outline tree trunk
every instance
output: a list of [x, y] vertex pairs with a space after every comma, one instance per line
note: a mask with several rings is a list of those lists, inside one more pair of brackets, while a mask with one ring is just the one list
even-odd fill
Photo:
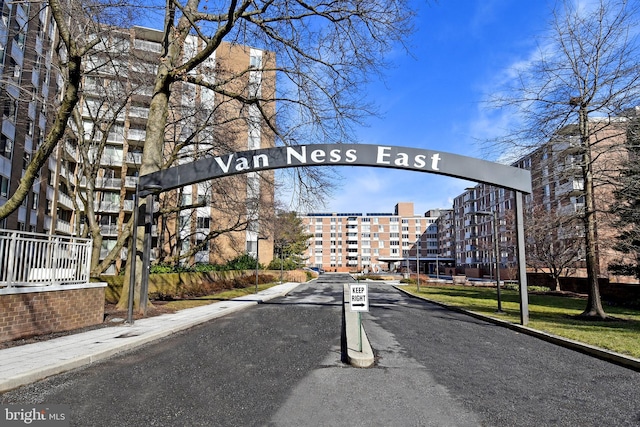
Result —
[[[150, 105], [140, 175], [159, 171], [163, 163], [163, 153], [165, 137], [165, 129], [168, 113], [170, 94], [170, 79], [167, 67], [161, 63], [154, 85], [154, 93]], [[129, 304], [130, 282], [132, 256], [136, 257], [135, 266], [134, 310], [143, 314], [140, 305], [140, 293], [142, 286], [142, 276], [143, 260], [142, 253], [144, 246], [144, 235], [145, 227], [137, 224], [133, 224], [135, 232], [133, 237], [136, 241], [136, 253], [134, 254], [129, 249], [122, 292], [118, 304], [118, 309], [127, 309]], [[141, 205], [139, 197], [136, 197], [134, 208], [138, 210]], [[141, 223], [140, 215], [138, 215], [138, 223]]]
[[579, 111], [579, 122], [582, 146], [584, 150], [583, 182], [584, 187], [585, 203], [584, 221], [587, 277], [588, 281], [589, 291], [587, 305], [580, 317], [594, 317], [603, 319], [607, 317], [602, 306], [599, 287], [599, 259], [598, 255], [594, 187], [593, 183], [592, 160], [592, 156], [588, 128], [588, 119], [585, 107], [581, 107]]

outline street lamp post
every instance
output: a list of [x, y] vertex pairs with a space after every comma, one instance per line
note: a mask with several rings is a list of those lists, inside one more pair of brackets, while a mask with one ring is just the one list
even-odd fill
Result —
[[420, 290], [420, 263], [419, 259], [420, 253], [420, 240], [418, 239], [416, 243], [416, 248], [417, 248], [416, 252], [417, 272], [417, 291], [419, 294]]
[[497, 290], [497, 305], [498, 305], [496, 313], [503, 313], [501, 301], [500, 278], [500, 263], [499, 244], [499, 240], [498, 213], [496, 209], [491, 212], [487, 211], [479, 211], [475, 212], [476, 215], [485, 216], [491, 216], [493, 224], [493, 234], [494, 248], [495, 266], [496, 282]]
[[256, 257], [255, 278], [255, 292], [257, 295], [258, 291], [259, 273], [259, 241], [262, 240], [266, 240], [266, 237], [261, 237], [257, 236], [256, 241]]
[[283, 246], [284, 245], [280, 244], [280, 282], [282, 285], [283, 281], [283, 264], [284, 260], [283, 253]]

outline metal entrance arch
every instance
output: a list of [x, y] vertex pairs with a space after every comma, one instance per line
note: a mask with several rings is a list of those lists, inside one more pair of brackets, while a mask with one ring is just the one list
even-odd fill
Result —
[[[407, 170], [437, 174], [483, 183], [515, 191], [515, 209], [517, 240], [517, 253], [520, 290], [520, 310], [521, 324], [526, 325], [529, 321], [523, 219], [523, 203], [522, 194], [531, 194], [531, 173], [527, 170], [469, 157], [440, 151], [388, 145], [350, 144], [314, 144], [286, 147], [276, 147], [229, 153], [219, 156], [209, 157], [186, 164], [140, 176], [137, 191], [140, 197], [148, 196], [203, 181], [233, 175], [260, 171], [305, 166], [359, 166], [378, 167]], [[143, 273], [148, 270], [149, 257], [147, 253], [151, 249], [145, 245], [143, 260]], [[151, 213], [147, 212], [145, 222], [150, 221]], [[148, 210], [152, 203], [146, 203]], [[149, 225], [145, 230], [151, 230]]]

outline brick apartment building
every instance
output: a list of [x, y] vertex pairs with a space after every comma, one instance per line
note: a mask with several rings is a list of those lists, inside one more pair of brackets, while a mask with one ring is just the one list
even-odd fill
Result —
[[[582, 158], [580, 142], [575, 126], [567, 126], [556, 134], [554, 138], [544, 145], [517, 160], [511, 165], [531, 171], [533, 193], [524, 197], [525, 232], [536, 233], [541, 231], [539, 224], [534, 230], [531, 216], [562, 215], [569, 227], [543, 229], [547, 233], [551, 233], [554, 239], [559, 240], [582, 236], [584, 231], [581, 218], [584, 211], [584, 186], [581, 167]], [[455, 238], [450, 244], [455, 245], [455, 255], [458, 271], [477, 276], [491, 274], [491, 263], [495, 262], [493, 244], [492, 217], [487, 215], [476, 215], [477, 212], [497, 212], [499, 227], [499, 261], [508, 278], [510, 269], [516, 265], [514, 224], [514, 194], [510, 191], [482, 184], [478, 184], [454, 198], [453, 215]], [[612, 248], [618, 231], [612, 224], [614, 217], [608, 212], [614, 197], [613, 193], [620, 171], [620, 166], [627, 160], [628, 154], [625, 147], [627, 120], [623, 118], [591, 119], [593, 146], [593, 171], [595, 187], [597, 229], [600, 275], [616, 282], [636, 281], [629, 277], [615, 277], [607, 270], [610, 264], [626, 257]], [[584, 246], [577, 249], [571, 275], [584, 276]]]
[[[413, 202], [401, 202], [396, 205], [393, 213], [309, 213], [301, 216], [305, 228], [305, 232], [312, 235], [305, 255], [308, 267], [319, 267], [329, 271], [345, 272], [352, 271], [386, 271], [407, 270], [416, 271], [419, 262], [421, 271], [433, 271], [439, 253], [438, 246], [438, 232], [437, 220], [443, 212], [436, 210], [429, 211], [422, 215], [415, 215]], [[441, 258], [442, 267], [451, 259]]]
[[[162, 33], [153, 29], [134, 27], [129, 29], [114, 29], [105, 44], [107, 48], [87, 58], [82, 85], [82, 98], [77, 107], [82, 122], [69, 120], [69, 128], [76, 135], [66, 139], [42, 169], [28, 197], [20, 208], [0, 223], [0, 228], [80, 236], [87, 226], [85, 215], [92, 214], [99, 223], [102, 237], [101, 260], [114, 248], [118, 237], [132, 214], [152, 90]], [[3, 113], [0, 141], [0, 205], [13, 194], [29, 161], [48, 130], [54, 112], [51, 108], [63, 82], [57, 75], [52, 46], [56, 34], [55, 25], [48, 8], [38, 8], [36, 3], [4, 3], [0, 35], [4, 82], [0, 91]], [[244, 252], [256, 254], [261, 210], [273, 203], [273, 172], [260, 172], [232, 178], [216, 183], [201, 183], [162, 195], [157, 207], [183, 205], [182, 211], [162, 217], [153, 231], [153, 257], [192, 254], [182, 262], [212, 262], [228, 259]], [[205, 153], [220, 153], [274, 146], [274, 137], [262, 123], [255, 106], [246, 107], [240, 115], [238, 104], [195, 85], [176, 83], [171, 104], [171, 127], [166, 136], [166, 156], [174, 155], [182, 162], [188, 162]], [[275, 74], [261, 69], [273, 69], [274, 55], [270, 52], [233, 44], [224, 44], [196, 72], [211, 80], [215, 74], [246, 76], [229, 80], [236, 90], [244, 90], [251, 96], [274, 97]], [[213, 117], [233, 116], [238, 119], [221, 130], [202, 129], [192, 138], [203, 121]], [[272, 242], [260, 243], [260, 259], [267, 263], [272, 258]], [[127, 255], [124, 249], [106, 272], [114, 274], [122, 268]], [[85, 153], [96, 168], [87, 178], [87, 165], [82, 163], [81, 147], [92, 147]], [[209, 244], [208, 239], [220, 229], [229, 231]], [[271, 103], [264, 106], [268, 114], [275, 114], [275, 106]], [[186, 136], [191, 137], [189, 146], [180, 146]], [[192, 36], [188, 42], [196, 46], [198, 39]], [[93, 199], [86, 201], [89, 188]]]

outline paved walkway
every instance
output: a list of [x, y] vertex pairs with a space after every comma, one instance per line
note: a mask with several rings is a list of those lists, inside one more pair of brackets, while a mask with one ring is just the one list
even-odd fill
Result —
[[254, 294], [195, 308], [187, 309], [168, 314], [136, 320], [133, 325], [124, 325], [102, 328], [49, 340], [0, 350], [0, 392], [5, 391], [107, 358], [117, 353], [132, 349], [202, 323], [249, 307], [264, 301], [283, 296], [299, 285], [298, 283], [285, 283]]

